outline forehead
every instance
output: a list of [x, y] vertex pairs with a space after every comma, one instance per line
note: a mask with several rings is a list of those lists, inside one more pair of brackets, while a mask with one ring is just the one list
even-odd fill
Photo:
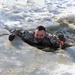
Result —
[[46, 32], [44, 30], [40, 30], [36, 29], [35, 32], [37, 34], [42, 34]]

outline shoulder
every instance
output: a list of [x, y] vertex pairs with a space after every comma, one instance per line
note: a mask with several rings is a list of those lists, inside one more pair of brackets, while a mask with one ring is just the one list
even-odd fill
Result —
[[52, 36], [52, 34], [48, 33], [46, 33], [46, 37], [49, 38], [53, 37]]

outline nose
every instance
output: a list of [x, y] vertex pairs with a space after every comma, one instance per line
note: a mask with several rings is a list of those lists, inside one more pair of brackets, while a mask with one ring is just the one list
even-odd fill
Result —
[[42, 38], [40, 37], [42, 36], [38, 36], [38, 39]]

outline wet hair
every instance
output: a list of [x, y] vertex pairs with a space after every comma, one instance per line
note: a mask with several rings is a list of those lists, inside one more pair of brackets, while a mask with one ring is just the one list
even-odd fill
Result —
[[46, 31], [45, 27], [43, 26], [38, 26], [36, 29], [40, 30], [39, 31], [43, 30]]

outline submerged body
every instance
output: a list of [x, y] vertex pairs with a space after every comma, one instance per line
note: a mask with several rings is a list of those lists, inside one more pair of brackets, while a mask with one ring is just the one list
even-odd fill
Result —
[[[20, 37], [21, 40], [23, 40], [24, 42], [28, 43], [29, 45], [37, 47], [37, 48], [40, 48], [40, 49], [46, 48], [47, 47], [51, 48], [51, 49], [54, 49], [56, 50], [61, 47], [61, 46], [65, 44], [62, 44], [62, 42], [65, 42], [66, 41], [61, 39], [61, 42], [60, 39], [59, 39], [60, 37], [58, 38], [56, 36], [52, 36], [51, 34], [46, 32], [45, 29], [43, 29], [40, 25], [39, 27], [42, 29], [38, 29], [37, 27], [36, 30], [34, 32], [28, 31], [27, 30], [14, 30], [14, 31], [12, 31], [12, 34], [9, 36], [9, 39], [11, 42], [14, 37], [17, 36]], [[63, 37], [65, 39], [64, 36]], [[62, 37], [61, 37], [62, 38]]]

